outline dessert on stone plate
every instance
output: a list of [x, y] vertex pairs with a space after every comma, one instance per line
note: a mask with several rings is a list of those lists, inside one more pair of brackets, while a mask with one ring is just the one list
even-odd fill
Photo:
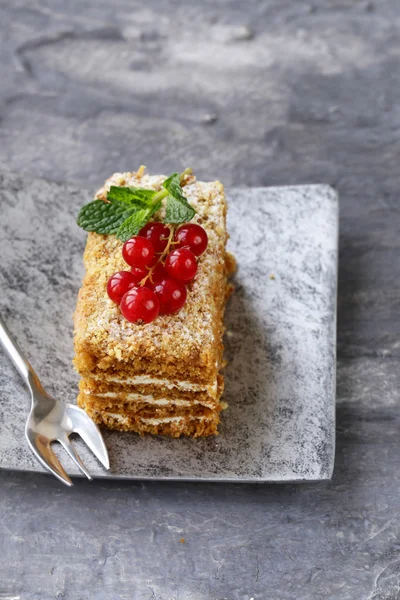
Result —
[[178, 437], [184, 435], [197, 437], [216, 434], [224, 404], [221, 400], [223, 389], [223, 318], [226, 301], [231, 290], [228, 277], [235, 267], [234, 259], [226, 251], [226, 202], [223, 185], [219, 181], [199, 182], [188, 170], [170, 177], [147, 175], [143, 166], [137, 172], [113, 174], [98, 192], [95, 200], [81, 208], [77, 223], [89, 232], [84, 258], [86, 273], [79, 294], [74, 320], [75, 367], [81, 376], [78, 404], [100, 425], [113, 429]]

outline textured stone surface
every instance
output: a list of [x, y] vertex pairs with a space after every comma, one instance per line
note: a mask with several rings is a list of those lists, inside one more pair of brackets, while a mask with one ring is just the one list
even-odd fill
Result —
[[[224, 399], [230, 407], [223, 415], [219, 436], [199, 440], [183, 439], [179, 440], [110, 432], [105, 437], [111, 460], [111, 477], [284, 481], [329, 479], [333, 468], [336, 355], [336, 287], [338, 206], [335, 192], [326, 186], [289, 187], [231, 190], [228, 219], [229, 245], [237, 260], [236, 291], [228, 306], [226, 317], [226, 385]], [[4, 221], [0, 243], [0, 287], [6, 291], [0, 301], [0, 314], [7, 315], [7, 324], [36, 367], [45, 388], [66, 401], [76, 401], [77, 377], [72, 368], [72, 319], [82, 268], [82, 247], [86, 234], [75, 225], [75, 218], [80, 206], [90, 195], [75, 187], [7, 175], [0, 176], [0, 204]], [[0, 353], [0, 468], [43, 471], [25, 444], [24, 433], [28, 395], [5, 355]], [[79, 452], [92, 475], [104, 476], [105, 472], [87, 449], [81, 446]], [[80, 471], [63, 456], [63, 461], [71, 474]]]
[[279, 0], [180, 2], [169, 0], [135, 3], [130, 0], [1, 1], [0, 159], [2, 167], [56, 180], [100, 183], [112, 171], [146, 162], [153, 171], [169, 171], [191, 163], [204, 177], [218, 176], [228, 185], [272, 185], [327, 182], [338, 187], [341, 201], [338, 344], [337, 448], [334, 478], [330, 484], [306, 486], [271, 486], [79, 482], [70, 492], [44, 476], [0, 473], [0, 595], [28, 600], [119, 600], [266, 600], [397, 600], [400, 595], [399, 371], [400, 189], [399, 169], [400, 137], [398, 54], [400, 7], [398, 0]]

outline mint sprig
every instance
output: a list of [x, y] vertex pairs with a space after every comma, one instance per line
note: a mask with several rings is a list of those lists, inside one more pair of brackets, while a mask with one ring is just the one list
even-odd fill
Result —
[[107, 202], [100, 200], [95, 200], [85, 205], [80, 209], [76, 223], [85, 230], [103, 234], [115, 234], [121, 241], [125, 241], [138, 233], [141, 228], [151, 219], [154, 214], [160, 210], [163, 200], [167, 198], [166, 211], [164, 222], [172, 224], [188, 222], [194, 217], [195, 211], [182, 193], [181, 182], [186, 174], [192, 173], [190, 169], [186, 169], [181, 175], [175, 173], [163, 182], [163, 189], [156, 191], [140, 188], [111, 186], [107, 194]]
[[163, 186], [168, 192], [167, 201], [165, 221], [168, 223], [183, 223], [191, 220], [195, 214], [195, 210], [191, 207], [183, 193], [180, 184], [180, 174], [175, 173], [168, 178], [168, 179], [164, 181]]

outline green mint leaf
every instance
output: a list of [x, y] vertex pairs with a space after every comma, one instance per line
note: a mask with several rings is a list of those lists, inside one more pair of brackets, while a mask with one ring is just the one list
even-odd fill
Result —
[[157, 192], [150, 190], [139, 188], [121, 187], [115, 186], [111, 186], [107, 194], [107, 199], [112, 201], [116, 201], [123, 202], [129, 204], [135, 204], [139, 206], [149, 206]]
[[168, 192], [165, 220], [166, 223], [182, 223], [190, 221], [194, 216], [196, 211], [193, 208], [188, 202], [182, 191], [180, 184], [180, 177], [178, 173], [173, 173], [168, 179], [164, 181], [163, 186]]
[[133, 236], [137, 234], [139, 231], [161, 207], [162, 203], [159, 201], [149, 207], [137, 210], [123, 222], [117, 230], [116, 234], [119, 239], [124, 242], [129, 239]]
[[125, 204], [119, 202], [107, 203], [101, 200], [95, 200], [81, 207], [77, 219], [77, 224], [85, 230], [95, 232], [101, 234], [115, 234], [121, 225], [137, 208], [133, 206], [129, 207]]

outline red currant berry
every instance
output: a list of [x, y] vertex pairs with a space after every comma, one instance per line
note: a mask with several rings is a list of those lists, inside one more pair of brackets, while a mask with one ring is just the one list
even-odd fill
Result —
[[154, 247], [156, 253], [162, 253], [167, 246], [168, 240], [170, 234], [170, 230], [167, 226], [162, 223], [158, 222], [151, 222], [147, 224], [140, 230], [138, 235], [143, 237], [151, 241]]
[[185, 284], [172, 279], [168, 277], [155, 285], [154, 290], [158, 297], [160, 302], [160, 314], [172, 314], [177, 312], [182, 308], [186, 301], [187, 296], [187, 292]]
[[154, 267], [155, 267], [159, 260], [159, 255], [155, 254], [151, 262], [148, 266], [149, 270], [150, 269]]
[[137, 282], [133, 274], [127, 271], [120, 271], [111, 276], [107, 284], [107, 293], [110, 299], [118, 304], [120, 303], [122, 298], [130, 289], [134, 287]]
[[129, 321], [134, 323], [135, 322], [142, 321], [149, 324], [152, 321], [158, 316], [160, 308], [159, 300], [154, 291], [145, 287], [136, 287], [127, 292], [123, 297], [120, 304], [121, 311], [124, 317]]
[[140, 283], [144, 278], [147, 274], [148, 272], [147, 268], [133, 267], [132, 266], [130, 271], [135, 279], [135, 283]]
[[178, 247], [188, 246], [193, 253], [197, 256], [203, 254], [207, 247], [208, 243], [208, 237], [204, 228], [196, 224], [187, 224], [180, 227], [175, 234], [175, 241], [179, 243]]
[[196, 258], [192, 251], [187, 247], [183, 247], [175, 250], [168, 255], [166, 259], [165, 266], [167, 273], [174, 279], [180, 281], [189, 282], [195, 277], [197, 270], [197, 265]]
[[145, 238], [138, 236], [134, 236], [125, 242], [122, 251], [122, 255], [125, 261], [131, 266], [144, 268], [150, 264], [154, 258], [155, 252], [154, 247], [151, 241]]

